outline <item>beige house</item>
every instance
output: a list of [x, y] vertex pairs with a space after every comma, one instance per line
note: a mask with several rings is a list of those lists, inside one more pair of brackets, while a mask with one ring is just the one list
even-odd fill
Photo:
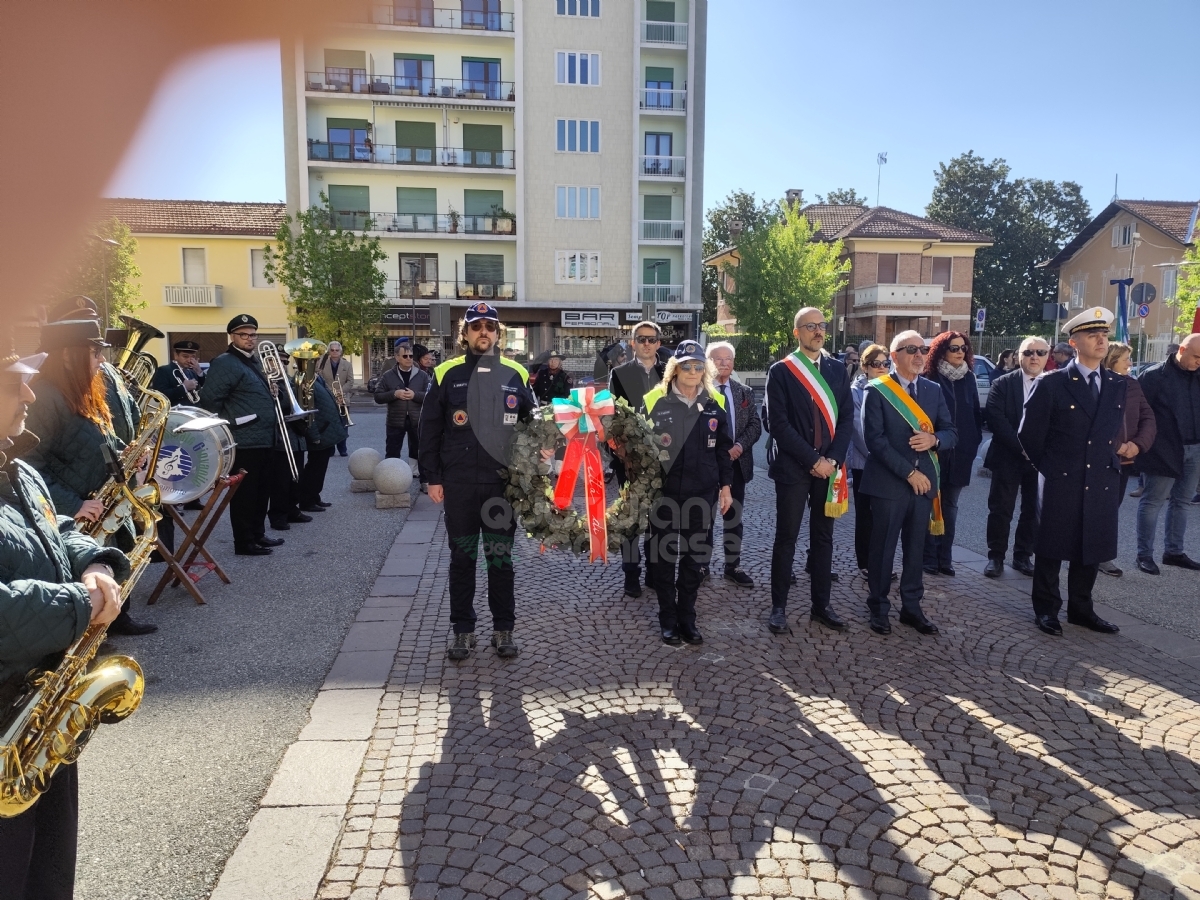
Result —
[[1149, 314], [1144, 320], [1137, 316], [1137, 308], [1131, 304], [1129, 315], [1131, 339], [1145, 339], [1145, 347], [1138, 355], [1139, 359], [1159, 360], [1165, 357], [1166, 345], [1173, 340], [1178, 312], [1175, 302], [1178, 266], [1186, 249], [1194, 244], [1199, 204], [1193, 201], [1114, 200], [1091, 223], [1044, 266], [1059, 273], [1059, 302], [1068, 318], [1085, 307], [1100, 306], [1116, 310], [1117, 288], [1112, 281], [1133, 277], [1133, 289], [1144, 283], [1139, 293], [1155, 298], [1148, 303]]

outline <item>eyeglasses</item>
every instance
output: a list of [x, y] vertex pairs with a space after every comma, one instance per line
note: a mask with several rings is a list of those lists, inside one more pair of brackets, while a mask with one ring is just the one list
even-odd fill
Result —
[[413, 358], [411, 354], [406, 354], [400, 353], [402, 354], [397, 354], [398, 358], [403, 359], [409, 359]]
[[858, 357], [847, 357], [844, 361], [848, 364], [858, 364], [860, 360]]
[[684, 372], [693, 373], [703, 371], [705, 368], [705, 364], [698, 361], [686, 361], [678, 364], [678, 368]]
[[498, 323], [492, 320], [475, 320], [468, 325], [469, 329], [476, 331], [485, 330], [489, 332], [494, 332], [498, 330]]
[[898, 348], [896, 352], [902, 352], [911, 355], [926, 355], [929, 349], [921, 345], [909, 345]]
[[635, 343], [646, 345], [647, 344], [656, 344], [660, 343], [660, 339], [657, 335], [647, 336], [644, 335], [635, 337]]
[[241, 331], [232, 333], [232, 337], [238, 338], [249, 339], [253, 339], [257, 337], [257, 332], [250, 332]]
[[888, 362], [885, 360], [877, 360], [877, 361], [865, 363], [864, 368], [881, 369], [888, 369]]
[[956, 344], [947, 346], [946, 351], [948, 353], [965, 353], [967, 349], [965, 345]]
[[812, 322], [810, 323], [804, 323], [798, 326], [798, 328], [806, 330], [811, 333], [824, 332], [828, 329], [828, 322]]
[[1039, 357], [1046, 357], [1049, 353], [1049, 351], [1045, 349], [1027, 349], [1022, 352], [1022, 357], [1028, 358], [1036, 356]]

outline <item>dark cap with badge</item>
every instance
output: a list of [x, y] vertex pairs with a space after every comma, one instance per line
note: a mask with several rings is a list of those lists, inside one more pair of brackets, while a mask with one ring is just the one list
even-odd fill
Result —
[[677, 345], [672, 355], [675, 360], [690, 360], [705, 361], [706, 357], [703, 347], [697, 342], [693, 340], [684, 340]]
[[41, 350], [47, 352], [72, 347], [89, 346], [102, 348], [110, 346], [102, 337], [98, 319], [84, 319], [82, 320], [69, 320], [45, 324], [40, 328]]
[[180, 340], [173, 343], [172, 347], [173, 351], [192, 352], [198, 353], [200, 349], [200, 346], [198, 342], [189, 340]]
[[248, 328], [258, 329], [258, 322], [254, 317], [247, 314], [241, 314], [231, 319], [227, 326], [226, 333], [231, 334], [241, 329]]
[[551, 350], [547, 358], [548, 359], [559, 359], [560, 361], [564, 359], [563, 355], [560, 351], [556, 350]]
[[478, 320], [486, 320], [499, 321], [497, 310], [489, 304], [481, 302], [467, 308], [464, 321], [468, 324]]
[[49, 305], [45, 307], [46, 322], [50, 323], [88, 319], [99, 318], [98, 307], [92, 299], [84, 295], [77, 295]]

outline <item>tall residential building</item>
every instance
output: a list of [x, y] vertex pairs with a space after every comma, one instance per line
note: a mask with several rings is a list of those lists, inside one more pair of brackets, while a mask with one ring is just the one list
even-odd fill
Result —
[[[706, 0], [441, 0], [396, 0], [362, 5], [359, 19], [282, 49], [288, 208], [292, 212], [318, 204], [323, 193], [343, 226], [379, 236], [388, 258], [390, 337], [407, 334], [448, 351], [450, 339], [429, 338], [429, 306], [449, 303], [456, 322], [468, 305], [484, 300], [500, 308], [509, 346], [522, 356], [560, 349], [576, 369], [590, 371], [595, 352], [641, 318], [643, 302], [652, 302], [671, 339], [695, 335], [700, 306]], [[369, 365], [376, 369], [387, 355], [384, 339], [375, 341]]]

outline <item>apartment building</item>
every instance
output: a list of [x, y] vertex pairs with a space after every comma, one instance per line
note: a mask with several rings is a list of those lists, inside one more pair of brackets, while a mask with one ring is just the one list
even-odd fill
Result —
[[[380, 237], [386, 254], [389, 289], [388, 337], [406, 334], [449, 350], [449, 337], [429, 334], [430, 305], [449, 304], [455, 321], [470, 304], [484, 299], [500, 308], [509, 346], [522, 358], [558, 348], [588, 370], [595, 351], [642, 317], [642, 303], [655, 302], [657, 316], [674, 338], [694, 335], [699, 319], [706, 0], [439, 0], [398, 0], [356, 6], [360, 18], [282, 49], [288, 208], [293, 211], [319, 204], [323, 193], [342, 226]], [[385, 339], [378, 339], [370, 352], [374, 368], [387, 353]]]

